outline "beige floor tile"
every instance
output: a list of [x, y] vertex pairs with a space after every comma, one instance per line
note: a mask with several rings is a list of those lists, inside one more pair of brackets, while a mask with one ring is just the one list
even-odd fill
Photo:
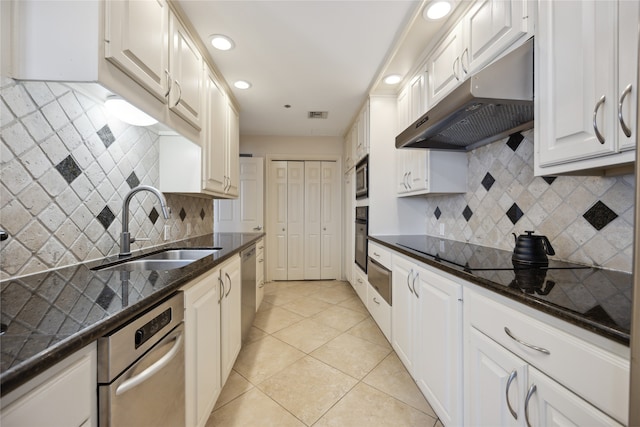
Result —
[[302, 316], [307, 317], [312, 316], [328, 308], [332, 307], [332, 304], [319, 300], [312, 298], [303, 297], [305, 298], [299, 298], [290, 302], [283, 304], [281, 307]]
[[338, 305], [342, 307], [368, 314], [368, 310], [356, 294], [348, 299], [341, 302]]
[[365, 376], [387, 356], [392, 350], [348, 334], [342, 334], [311, 353], [312, 356], [358, 379], [362, 379]]
[[347, 427], [373, 426], [380, 427], [409, 427], [413, 426], [430, 427], [435, 423], [435, 419], [407, 405], [392, 397], [365, 384], [360, 383], [341, 400], [316, 423], [313, 427], [328, 427], [332, 426]]
[[261, 382], [290, 365], [306, 354], [285, 343], [270, 336], [266, 336], [265, 338], [247, 345], [242, 348], [233, 368], [241, 375], [255, 385]]
[[357, 380], [311, 357], [306, 357], [299, 360], [287, 368], [258, 385], [261, 390], [306, 424], [310, 425], [315, 422], [341, 398], [356, 385]]
[[297, 294], [293, 293], [287, 293], [288, 288], [280, 291], [275, 292], [267, 294], [266, 291], [263, 298], [263, 303], [265, 302], [269, 304], [277, 306], [281, 306], [297, 299], [301, 297]]
[[375, 322], [372, 317], [369, 316], [346, 332], [350, 334], [387, 348], [392, 348], [389, 342], [378, 326]]
[[315, 298], [333, 304], [337, 304], [350, 298], [356, 294], [350, 286], [338, 285], [330, 287], [323, 287], [319, 289], [311, 295]]
[[277, 306], [274, 306], [269, 309], [259, 310], [256, 314], [253, 325], [267, 333], [271, 334], [272, 333], [287, 327], [304, 319], [302, 316]]
[[254, 326], [252, 326], [247, 336], [246, 341], [244, 345], [251, 343], [263, 338], [268, 335], [267, 333], [259, 329]]
[[397, 399], [435, 418], [436, 414], [421, 393], [417, 386], [396, 354], [392, 352], [361, 381], [396, 398]]
[[281, 330], [272, 335], [281, 340], [306, 353], [309, 353], [341, 334], [343, 332], [325, 325], [312, 319], [306, 319]]
[[254, 386], [234, 370], [232, 370], [221, 392], [215, 405], [214, 410], [218, 409], [231, 401], [241, 395], [253, 388]]
[[344, 332], [351, 328], [365, 319], [368, 315], [360, 312], [351, 310], [346, 308], [335, 305], [311, 317], [311, 318], [326, 325]]
[[304, 427], [304, 425], [292, 415], [258, 389], [252, 389], [233, 401], [217, 410], [213, 411], [207, 422], [206, 427], [244, 427], [251, 426]]

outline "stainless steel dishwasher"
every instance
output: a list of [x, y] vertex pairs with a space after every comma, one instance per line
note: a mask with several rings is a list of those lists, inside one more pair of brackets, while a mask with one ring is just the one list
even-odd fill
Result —
[[182, 292], [177, 294], [152, 308], [109, 335], [98, 339], [98, 379], [99, 427], [140, 426], [183, 426], [185, 421], [184, 326], [184, 300]]
[[256, 311], [256, 247], [253, 245], [241, 252], [241, 279], [242, 283], [241, 288], [241, 328], [242, 342], [245, 342], [254, 320]]

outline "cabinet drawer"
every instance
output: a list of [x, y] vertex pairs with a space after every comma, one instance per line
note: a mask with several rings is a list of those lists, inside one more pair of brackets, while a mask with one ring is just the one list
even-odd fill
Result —
[[375, 260], [379, 263], [385, 267], [390, 270], [392, 269], [392, 265], [391, 260], [392, 256], [390, 251], [379, 245], [370, 241], [368, 244], [368, 256]]
[[378, 294], [374, 288], [369, 285], [367, 287], [367, 308], [373, 318], [387, 339], [390, 340], [391, 332], [391, 306], [387, 304], [385, 300]]
[[605, 412], [624, 423], [628, 415], [628, 398], [629, 360], [621, 356], [540, 320], [546, 316], [542, 312], [538, 318], [521, 313], [528, 308], [512, 301], [499, 302], [467, 289], [464, 298], [465, 322], [479, 330], [500, 344]]

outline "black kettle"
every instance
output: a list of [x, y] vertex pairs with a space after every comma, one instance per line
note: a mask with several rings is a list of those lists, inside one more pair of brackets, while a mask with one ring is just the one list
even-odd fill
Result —
[[548, 265], [548, 260], [547, 255], [555, 255], [555, 252], [547, 237], [542, 235], [533, 235], [534, 231], [525, 231], [526, 235], [517, 236], [513, 233], [515, 240], [515, 246], [512, 257], [513, 262], [530, 265], [537, 265], [544, 266]]

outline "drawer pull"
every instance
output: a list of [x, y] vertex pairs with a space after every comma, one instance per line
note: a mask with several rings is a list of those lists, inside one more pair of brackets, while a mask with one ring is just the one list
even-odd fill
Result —
[[379, 256], [381, 255], [375, 252], [373, 252], [373, 255], [377, 257], [381, 257]]
[[531, 427], [531, 425], [529, 419], [529, 403], [530, 399], [536, 391], [537, 387], [534, 383], [529, 389], [526, 396], [525, 401], [525, 419], [526, 425], [527, 427]]
[[550, 355], [550, 351], [544, 348], [533, 345], [520, 340], [515, 337], [507, 327], [504, 327], [504, 330], [507, 335], [512, 339], [518, 343], [534, 350], [541, 352], [545, 354]]
[[380, 302], [375, 298], [377, 297], [373, 297], [373, 301], [377, 304], [380, 305]]
[[506, 386], [505, 390], [506, 402], [509, 410], [514, 419], [518, 419], [517, 413], [512, 407], [509, 398], [509, 390], [512, 382], [517, 376], [517, 371], [513, 370], [509, 376]]

